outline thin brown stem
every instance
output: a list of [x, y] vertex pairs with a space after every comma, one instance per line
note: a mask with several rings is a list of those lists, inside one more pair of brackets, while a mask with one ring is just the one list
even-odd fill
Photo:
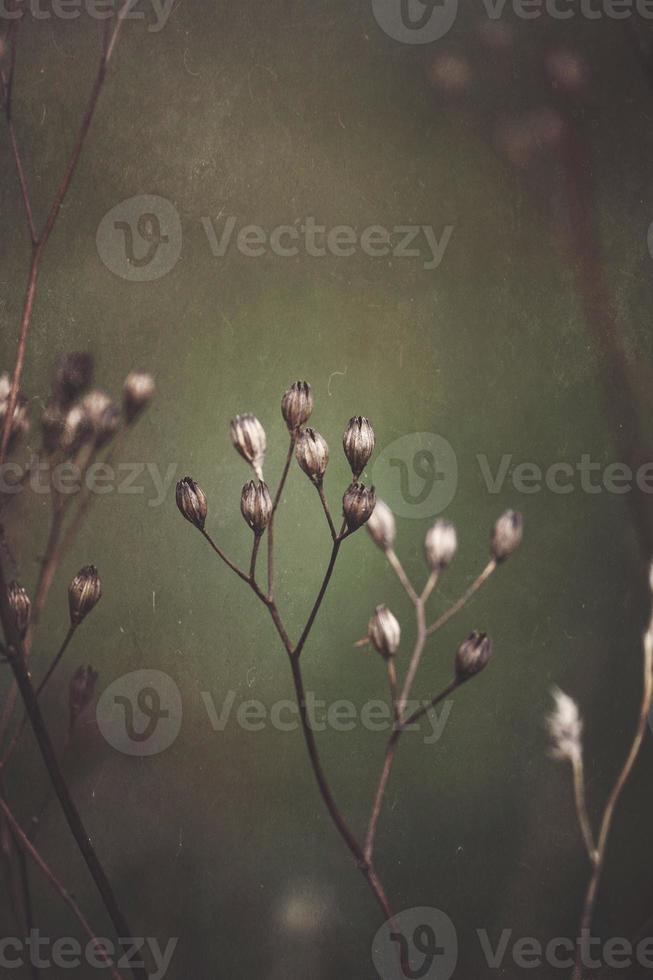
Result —
[[329, 562], [318, 594], [310, 613], [306, 624], [293, 652], [294, 657], [299, 659], [321, 605], [332, 575], [342, 541], [342, 537], [338, 537], [334, 540]]
[[255, 580], [257, 559], [261, 540], [261, 535], [255, 533], [254, 536], [252, 551], [250, 562], [249, 578], [253, 583]]
[[426, 629], [426, 635], [430, 636], [445, 625], [449, 620], [459, 612], [484, 584], [497, 567], [496, 559], [492, 558], [474, 582], [469, 587], [463, 595], [433, 623]]
[[389, 687], [392, 706], [395, 719], [398, 719], [399, 715], [398, 704], [398, 686], [396, 668], [394, 658], [393, 656], [385, 658]]
[[274, 588], [274, 520], [277, 509], [279, 505], [292, 460], [297, 436], [293, 432], [290, 437], [290, 443], [281, 478], [273, 502], [272, 514], [267, 529], [268, 544], [267, 561], [268, 583], [267, 595], [272, 600]]
[[424, 714], [450, 695], [459, 684], [455, 681], [448, 685], [425, 706], [417, 710], [408, 718], [397, 723], [387, 743], [383, 766], [376, 790], [374, 798], [365, 841], [364, 854], [367, 861], [371, 863], [373, 859], [375, 841], [378, 823], [382, 810], [387, 788], [393, 765], [400, 737], [407, 727], [415, 723]]
[[[113, 27], [107, 20], [107, 32], [96, 76], [69, 161], [55, 195], [42, 232], [37, 236], [28, 196], [24, 197], [27, 187], [22, 163], [19, 169], [19, 179], [24, 199], [33, 246], [28, 280], [20, 325], [16, 356], [0, 444], [0, 465], [5, 461], [9, 444], [14, 413], [17, 401], [25, 361], [27, 342], [43, 253], [48, 242], [77, 167], [96, 108], [107, 70], [122, 25], [131, 3], [127, 0], [115, 15]], [[12, 119], [11, 108], [12, 96], [11, 87], [7, 97], [9, 105], [8, 119]]]
[[[615, 810], [625, 786], [630, 776], [639, 755], [648, 724], [648, 719], [653, 699], [653, 617], [643, 640], [643, 695], [634, 738], [625, 761], [607, 801], [602, 818], [597, 844], [593, 870], [588, 885], [583, 905], [579, 930], [579, 939], [590, 931], [600, 883], [604, 867], [606, 850]], [[582, 950], [580, 944], [577, 949], [575, 968], [572, 976], [573, 980], [581, 980], [583, 971]]]
[[595, 864], [597, 857], [597, 852], [586, 804], [584, 770], [582, 755], [579, 751], [573, 756], [572, 761], [575, 805], [582, 837], [591, 863]]
[[315, 484], [329, 527], [332, 539], [335, 543], [338, 533], [335, 527], [325, 494], [323, 484], [321, 483]]
[[343, 816], [334, 798], [322, 766], [306, 705], [306, 699], [299, 659], [291, 657], [291, 666], [297, 701], [305, 741], [308, 751], [311, 765], [320, 793], [333, 822], [353, 857], [359, 869], [368, 882], [386, 918], [392, 918], [393, 912], [382, 884], [374, 868], [365, 856], [362, 849]]
[[[73, 637], [77, 626], [73, 624], [69, 628], [63, 642], [60, 647], [49, 668], [39, 685], [36, 691], [36, 697], [38, 698], [47, 685], [65, 653], [67, 648]], [[20, 723], [0, 762], [0, 772], [5, 769], [22, 736], [28, 721], [26, 713]]]
[[420, 600], [413, 586], [403, 568], [393, 548], [389, 547], [385, 552], [388, 561], [414, 605]]
[[25, 834], [3, 798], [0, 795], [0, 810], [11, 829], [18, 843], [23, 851], [34, 863], [74, 915], [91, 942], [96, 946], [99, 954], [114, 980], [121, 980], [121, 975], [115, 967], [101, 942], [96, 936], [74, 898], [65, 888]]

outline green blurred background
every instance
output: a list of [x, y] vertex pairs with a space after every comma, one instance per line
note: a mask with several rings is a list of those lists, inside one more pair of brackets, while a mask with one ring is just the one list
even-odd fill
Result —
[[[602, 404], [602, 356], [585, 324], [570, 263], [558, 244], [565, 208], [559, 167], [553, 154], [517, 171], [494, 148], [496, 122], [557, 101], [589, 140], [607, 267], [629, 358], [640, 366], [650, 359], [651, 260], [645, 239], [651, 218], [650, 122], [653, 94], [620, 21], [511, 21], [515, 46], [506, 57], [481, 44], [477, 27], [487, 16], [480, 7], [461, 10], [450, 35], [432, 45], [401, 45], [381, 32], [368, 3], [278, 1], [230, 4], [183, 0], [158, 34], [137, 21], [126, 25], [75, 180], [47, 253], [33, 320], [24, 386], [34, 410], [34, 446], [55, 357], [69, 348], [93, 351], [100, 385], [115, 393], [134, 365], [156, 374], [158, 397], [124, 446], [123, 459], [195, 476], [209, 495], [211, 533], [244, 564], [250, 540], [238, 511], [239, 489], [250, 473], [229, 444], [228, 423], [236, 412], [255, 411], [268, 433], [267, 479], [277, 481], [288, 439], [278, 407], [283, 389], [296, 378], [308, 378], [317, 395], [313, 421], [333, 448], [326, 489], [335, 509], [349, 475], [338, 448], [345, 420], [361, 412], [373, 420], [379, 452], [400, 437], [426, 431], [448, 439], [458, 460], [458, 484], [446, 514], [458, 527], [460, 552], [433, 602], [433, 614], [455, 599], [486, 561], [490, 525], [510, 505], [525, 513], [524, 547], [429, 648], [416, 690], [424, 696], [447, 681], [456, 644], [474, 626], [489, 630], [497, 652], [490, 670], [457, 696], [443, 736], [435, 746], [408, 737], [400, 748], [379, 833], [379, 870], [397, 909], [434, 905], [453, 918], [461, 943], [457, 977], [518, 976], [511, 962], [494, 972], [481, 960], [474, 930], [546, 938], [574, 935], [588, 870], [574, 820], [569, 772], [549, 758], [544, 720], [554, 682], [579, 699], [585, 720], [590, 810], [597, 816], [627, 749], [640, 697], [640, 636], [647, 616], [646, 567], [625, 494], [517, 493], [508, 478], [499, 493], [488, 492], [476, 455], [538, 463], [621, 460]], [[88, 560], [100, 566], [105, 597], [76, 639], [47, 698], [47, 714], [59, 739], [64, 732], [66, 687], [75, 665], [91, 661], [100, 671], [100, 691], [126, 672], [149, 667], [168, 673], [182, 692], [183, 726], [173, 747], [150, 758], [127, 757], [107, 744], [90, 718], [68, 768], [80, 809], [137, 933], [180, 940], [170, 978], [374, 978], [370, 946], [381, 921], [374, 901], [327, 818], [315, 787], [300, 732], [212, 730], [201, 693], [273, 702], [293, 695], [288, 665], [265, 611], [177, 514], [172, 485], [160, 506], [145, 476], [142, 495], [111, 494], [98, 501], [54, 588], [34, 652], [34, 671], [46, 664], [65, 628], [67, 579]], [[39, 216], [43, 217], [73, 140], [94, 71], [99, 26], [85, 18], [22, 24], [15, 92], [17, 125]], [[363, 531], [347, 542], [305, 655], [305, 685], [326, 701], [385, 697], [383, 665], [370, 651], [353, 648], [377, 602], [386, 601], [404, 623], [404, 662], [414, 633], [410, 606], [382, 557]], [[327, 227], [422, 224], [455, 229], [440, 267], [427, 271], [421, 258], [243, 256], [234, 246], [222, 257], [213, 255], [201, 220], [231, 217], [269, 229], [313, 217]], [[646, 747], [618, 812], [596, 919], [597, 935], [633, 937], [652, 911], [650, 745]], [[99, 223], [120, 201], [157, 194], [173, 204], [181, 221], [182, 249], [174, 268], [155, 281], [129, 281], [103, 264], [95, 244]], [[328, 561], [329, 536], [309, 481], [293, 466], [277, 525], [279, 604], [296, 636]], [[0, 141], [1, 367], [12, 366], [28, 258], [28, 242], [6, 136]], [[336, 798], [361, 833], [383, 753], [384, 736], [360, 730], [318, 735]], [[55, 805], [48, 808], [40, 844], [101, 935], [110, 927]], [[39, 497], [19, 501], [9, 533], [24, 584], [33, 586], [47, 528], [49, 501]], [[551, 93], [542, 65], [547, 50], [571, 47], [587, 61], [591, 83], [578, 100]], [[46, 779], [29, 738], [9, 775], [10, 798], [25, 821], [42, 799]], [[450, 51], [468, 60], [471, 87], [453, 98], [430, 82], [434, 57]], [[417, 582], [424, 576], [422, 541], [430, 518], [399, 518], [398, 553]], [[36, 919], [47, 936], [76, 935], [76, 925], [34, 876]], [[3, 895], [0, 927], [4, 936], [15, 928]]]

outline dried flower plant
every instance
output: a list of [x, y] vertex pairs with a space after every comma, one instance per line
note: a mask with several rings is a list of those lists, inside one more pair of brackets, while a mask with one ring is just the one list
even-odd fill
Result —
[[[15, 677], [0, 716], [0, 842], [6, 880], [20, 934], [26, 937], [34, 926], [26, 859], [33, 861], [75, 915], [93, 942], [96, 938], [81, 910], [38, 852], [13, 815], [7, 799], [5, 772], [28, 719], [31, 725], [54, 790], [78, 846], [84, 858], [120, 939], [133, 936], [80, 818], [63, 774], [62, 758], [71, 742], [79, 719], [92, 698], [97, 675], [91, 666], [76, 674], [70, 689], [69, 730], [64, 753], [58, 755], [40, 709], [39, 696], [58, 666], [77, 628], [98, 602], [101, 589], [96, 570], [91, 566], [82, 570], [69, 586], [70, 627], [38, 689], [34, 686], [28, 662], [39, 621], [56, 576], [85, 519], [93, 499], [89, 486], [74, 496], [62, 494], [52, 478], [59, 464], [74, 463], [84, 477], [89, 467], [107, 447], [106, 463], [116, 452], [121, 438], [149, 403], [154, 391], [153, 379], [145, 372], [131, 372], [124, 383], [122, 411], [104, 391], [91, 389], [94, 363], [88, 351], [66, 354], [55, 366], [52, 396], [41, 416], [42, 443], [31, 464], [22, 467], [22, 476], [0, 502], [0, 619], [5, 637], [2, 652]], [[0, 93], [31, 246], [28, 273], [12, 374], [0, 376], [0, 467], [29, 432], [28, 404], [21, 390], [29, 334], [43, 259], [82, 154], [120, 33], [131, 4], [123, 0], [105, 18], [98, 66], [72, 150], [41, 227], [32, 204], [27, 170], [16, 132], [13, 97], [21, 17], [11, 18], [0, 36]], [[16, 492], [25, 488], [35, 464], [46, 464], [52, 507], [50, 529], [33, 598], [16, 582], [8, 586], [4, 561], [15, 561], [8, 551], [5, 531]], [[19, 693], [26, 712], [6, 744], [5, 739], [12, 725]], [[145, 970], [134, 966], [133, 976], [145, 976]], [[112, 976], [119, 977], [114, 965], [106, 963]]]
[[[300, 380], [289, 387], [282, 399], [282, 414], [290, 434], [290, 442], [279, 485], [273, 497], [262, 477], [267, 439], [262, 425], [253, 414], [238, 415], [231, 423], [231, 439], [238, 452], [252, 467], [258, 480], [246, 483], [241, 494], [241, 510], [254, 535], [248, 570], [240, 567], [228, 556], [206, 528], [208, 509], [206, 493], [188, 476], [177, 484], [176, 499], [181, 515], [198, 530], [221, 560], [250, 587], [269, 614], [288, 657], [309, 763], [328, 813], [387, 918], [394, 914], [377, 870], [374, 855], [376, 832], [397, 746], [403, 732], [431, 709], [485, 669], [491, 654], [491, 641], [485, 633], [474, 632], [462, 641], [452, 662], [452, 678], [445, 688], [413, 711], [408, 708], [414, 682], [428, 639], [461, 610], [501, 563], [515, 551], [522, 539], [522, 516], [509, 510], [497, 520], [492, 532], [489, 561], [460, 599], [428, 625], [427, 606], [441, 575], [450, 564], [457, 550], [456, 530], [450, 522], [439, 519], [427, 533], [424, 547], [429, 576], [420, 592], [412, 585], [395, 552], [396, 524], [391, 509], [376, 497], [375, 489], [358, 482], [374, 450], [375, 436], [371, 422], [362, 416], [351, 418], [344, 429], [343, 448], [352, 472], [352, 483], [345, 489], [342, 499], [343, 520], [338, 531], [323, 487], [329, 459], [328, 443], [315, 429], [306, 426], [315, 406], [311, 386]], [[307, 709], [301, 661], [302, 654], [323, 601], [343, 542], [365, 524], [374, 543], [381, 548], [414, 606], [418, 635], [400, 689], [395, 664], [400, 657], [401, 625], [386, 604], [379, 604], [369, 619], [366, 636], [357, 645], [371, 644], [386, 664], [394, 721], [372, 805], [366, 837], [359, 841], [335, 799], [323, 765]], [[331, 552], [324, 576], [306, 622], [297, 640], [290, 640], [274, 591], [274, 521], [293, 458], [317, 490], [331, 536]], [[257, 573], [257, 559], [261, 540], [267, 536], [267, 584], [263, 585]]]
[[[640, 753], [653, 701], [653, 611], [642, 642], [643, 658], [643, 682], [642, 699], [634, 737], [622, 768], [609, 795], [601, 816], [598, 835], [595, 839], [586, 804], [582, 738], [583, 726], [578, 705], [572, 698], [557, 688], [553, 688], [554, 709], [546, 720], [552, 743], [551, 755], [557, 760], [569, 762], [572, 768], [576, 809], [580, 829], [591, 867], [591, 872], [584, 899], [578, 936], [589, 935], [605, 861], [607, 846], [616, 807]], [[583, 966], [579, 944], [572, 980], [582, 980]], [[653, 595], [653, 568], [649, 577], [649, 584]]]

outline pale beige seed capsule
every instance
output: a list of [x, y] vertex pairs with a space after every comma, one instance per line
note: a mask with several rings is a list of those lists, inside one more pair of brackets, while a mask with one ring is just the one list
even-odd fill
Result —
[[455, 526], [449, 521], [439, 518], [427, 532], [424, 547], [427, 565], [434, 572], [442, 571], [450, 565], [457, 551], [457, 536]]
[[123, 401], [125, 414], [128, 424], [132, 423], [147, 406], [153, 397], [155, 390], [155, 382], [151, 374], [140, 370], [136, 370], [128, 373], [123, 386]]
[[499, 517], [494, 526], [491, 541], [491, 552], [494, 559], [498, 562], [502, 562], [512, 555], [521, 543], [523, 535], [523, 519], [521, 513], [513, 510], [508, 510]]
[[295, 448], [295, 456], [300, 467], [317, 486], [321, 486], [329, 460], [329, 449], [325, 439], [312, 428], [308, 427], [299, 434]]
[[230, 425], [230, 432], [232, 443], [241, 456], [251, 465], [260, 481], [263, 477], [263, 465], [266, 449], [266, 436], [264, 428], [256, 416], [250, 413], [235, 416]]
[[314, 408], [314, 397], [310, 384], [305, 381], [297, 381], [290, 386], [283, 395], [281, 405], [282, 415], [290, 432], [297, 432], [308, 420]]
[[582, 756], [582, 739], [583, 725], [578, 706], [573, 699], [555, 686], [551, 692], [555, 702], [554, 709], [547, 718], [547, 725], [552, 742], [551, 754], [555, 758], [562, 760], [576, 761]]
[[489, 636], [484, 632], [473, 631], [460, 645], [455, 658], [455, 672], [457, 680], [461, 683], [470, 679], [484, 669], [489, 661], [492, 653], [492, 645]]
[[400, 623], [384, 603], [376, 607], [375, 613], [371, 618], [368, 625], [368, 636], [373, 646], [382, 656], [387, 657], [393, 656], [399, 648], [401, 636]]
[[207, 499], [201, 487], [191, 478], [187, 476], [176, 484], [176, 504], [183, 517], [200, 530], [204, 529], [208, 508]]
[[375, 507], [366, 524], [367, 529], [372, 539], [382, 550], [386, 551], [393, 547], [396, 535], [396, 525], [394, 516], [390, 508], [384, 501], [377, 499]]
[[343, 514], [349, 531], [354, 531], [368, 521], [375, 508], [376, 496], [374, 487], [366, 488], [363, 484], [353, 483], [347, 489], [343, 497]]
[[75, 576], [70, 584], [68, 592], [71, 624], [75, 626], [79, 625], [100, 600], [102, 594], [101, 583], [97, 570], [93, 564], [82, 568], [79, 573]]
[[241, 498], [241, 513], [249, 526], [257, 535], [261, 535], [271, 520], [273, 504], [267, 485], [263, 482], [256, 483], [250, 480], [242, 489]]
[[368, 419], [361, 416], [350, 418], [343, 436], [343, 448], [355, 480], [359, 478], [371, 456], [375, 446], [375, 437], [373, 428]]

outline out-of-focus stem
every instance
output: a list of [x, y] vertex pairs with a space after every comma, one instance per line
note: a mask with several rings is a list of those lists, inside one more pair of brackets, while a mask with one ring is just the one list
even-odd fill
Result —
[[492, 558], [474, 582], [469, 587], [463, 595], [433, 623], [426, 629], [426, 635], [430, 636], [445, 625], [449, 620], [459, 612], [484, 584], [497, 567], [496, 559]]

